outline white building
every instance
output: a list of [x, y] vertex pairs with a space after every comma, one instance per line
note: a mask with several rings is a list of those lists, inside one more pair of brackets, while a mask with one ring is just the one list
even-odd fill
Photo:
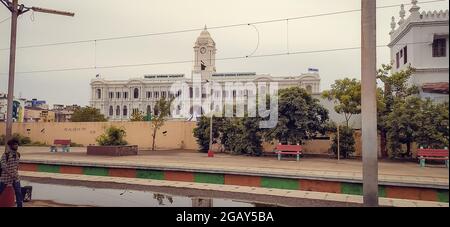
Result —
[[420, 12], [420, 8], [417, 4], [418, 0], [412, 0], [412, 6], [409, 10], [410, 14], [406, 18], [406, 12], [403, 5], [401, 6], [399, 22], [392, 16], [391, 29], [390, 33], [391, 39], [389, 46], [391, 49], [391, 59], [393, 63], [393, 73], [403, 69], [409, 65], [416, 70], [410, 81], [410, 83], [419, 87], [421, 97], [425, 98], [428, 97], [438, 102], [449, 101], [448, 89], [449, 75], [449, 11], [447, 11]]
[[[174, 95], [169, 92], [172, 85], [176, 82], [183, 82], [188, 83], [191, 89], [190, 94], [192, 98], [192, 75], [187, 76], [183, 74], [150, 74], [139, 78], [135, 78], [127, 80], [107, 80], [100, 78], [93, 79], [91, 82], [91, 106], [98, 109], [112, 121], [129, 120], [133, 111], [140, 111], [146, 114], [153, 113], [155, 103], [162, 97], [173, 97]], [[222, 86], [227, 82], [278, 82], [280, 89], [289, 87], [296, 86], [306, 89], [309, 93], [316, 94], [320, 93], [320, 77], [318, 72], [311, 72], [299, 75], [286, 76], [282, 77], [267, 74], [245, 73], [216, 73], [216, 44], [205, 27], [195, 42], [194, 51], [194, 63], [191, 74], [201, 74], [202, 81], [219, 82]]]

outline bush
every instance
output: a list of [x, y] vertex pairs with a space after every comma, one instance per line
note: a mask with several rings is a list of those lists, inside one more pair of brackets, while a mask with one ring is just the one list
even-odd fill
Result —
[[[352, 128], [345, 126], [340, 126], [339, 138], [340, 156], [344, 158], [348, 158], [349, 156], [355, 152], [355, 146], [354, 131]], [[338, 152], [337, 132], [333, 140], [333, 145], [332, 143], [331, 149], [336, 156], [337, 158]]]
[[71, 142], [70, 146], [73, 147], [84, 147], [84, 145], [75, 143], [76, 142]]
[[126, 145], [129, 143], [123, 139], [126, 135], [125, 129], [113, 126], [110, 126], [110, 127], [106, 129], [104, 134], [100, 136], [96, 139], [97, 143], [101, 146], [121, 146]]
[[[220, 118], [216, 117], [213, 121], [213, 143], [220, 139], [221, 144], [224, 146], [225, 150], [235, 154], [243, 154], [260, 156], [262, 153], [262, 137], [258, 127], [258, 120], [253, 118]], [[197, 126], [194, 130], [194, 135], [196, 138], [199, 145], [199, 151], [204, 153], [208, 152], [210, 140], [210, 118], [205, 117], [201, 117], [197, 124]]]
[[19, 141], [19, 145], [21, 145], [22, 146], [31, 144], [32, 142], [30, 138], [30, 137], [23, 136], [17, 133], [14, 133], [12, 137], [17, 139]]

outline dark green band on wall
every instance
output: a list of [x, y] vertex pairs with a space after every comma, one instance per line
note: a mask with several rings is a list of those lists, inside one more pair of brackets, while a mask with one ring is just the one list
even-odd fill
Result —
[[262, 177], [261, 180], [261, 187], [268, 188], [286, 189], [293, 190], [299, 190], [299, 182], [298, 180], [290, 179], [274, 178], [266, 177]]
[[55, 173], [60, 173], [60, 166], [58, 165], [53, 165], [39, 164], [37, 167], [38, 172], [42, 172]]
[[440, 202], [444, 202], [449, 203], [449, 191], [447, 190], [438, 190], [437, 194], [438, 196], [438, 201]]
[[136, 173], [137, 178], [148, 179], [160, 180], [164, 180], [164, 175], [163, 171], [144, 170], [137, 170], [137, 175]]
[[218, 174], [200, 173], [195, 173], [194, 176], [194, 181], [198, 183], [203, 183], [220, 184], [224, 184], [224, 175], [222, 174]]
[[342, 194], [357, 195], [362, 195], [363, 193], [363, 188], [361, 184], [347, 183], [341, 183], [341, 192]]
[[85, 175], [102, 176], [109, 176], [109, 173], [108, 168], [90, 167], [83, 167], [83, 172]]

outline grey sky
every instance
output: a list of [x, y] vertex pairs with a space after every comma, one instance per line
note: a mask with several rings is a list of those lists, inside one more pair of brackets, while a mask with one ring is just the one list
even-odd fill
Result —
[[[22, 15], [19, 21], [18, 46], [26, 45], [113, 37], [198, 28], [202, 28], [205, 24], [211, 27], [231, 24], [246, 23], [355, 9], [360, 8], [360, 0], [187, 0], [134, 0], [130, 1], [108, 0], [19, 0], [28, 6], [36, 6], [76, 12], [75, 18], [33, 13]], [[28, 71], [69, 68], [118, 65], [192, 60], [193, 56], [193, 45], [200, 32], [190, 32], [177, 34], [98, 42], [94, 52], [94, 43], [88, 43], [25, 49], [17, 50], [17, 71]], [[90, 80], [99, 72], [105, 79], [126, 79], [154, 73], [190, 73], [192, 64], [178, 64], [93, 70], [23, 74], [17, 74], [15, 90], [16, 96], [43, 99], [52, 104], [76, 104], [87, 105], [90, 97]], [[217, 61], [217, 70], [221, 72], [246, 72], [269, 73], [276, 76], [297, 75], [307, 71], [308, 66], [320, 69], [322, 90], [327, 89], [337, 78], [350, 77], [360, 78], [360, 50], [355, 50], [344, 51], [221, 61]], [[360, 12], [289, 21], [289, 48], [290, 52], [355, 47], [360, 46]], [[244, 56], [252, 53], [257, 43], [257, 34], [254, 28], [247, 26], [222, 29], [215, 29], [210, 32], [217, 45], [218, 51], [217, 58]], [[260, 35], [260, 45], [255, 55], [287, 52], [287, 26], [285, 21], [274, 23], [257, 25]], [[399, 8], [378, 9], [378, 44], [383, 45], [389, 43], [390, 19], [392, 15], [398, 18]], [[10, 21], [0, 23], [0, 49], [9, 47]], [[424, 10], [448, 10], [448, 1], [425, 4], [418, 4]], [[9, 51], [0, 51], [0, 73], [7, 73]], [[378, 56], [379, 64], [389, 62], [389, 48], [378, 48]], [[378, 6], [408, 3], [411, 0], [378, 0]], [[0, 74], [0, 93], [7, 91], [7, 74]], [[0, 4], [0, 21], [9, 16], [9, 11]]]

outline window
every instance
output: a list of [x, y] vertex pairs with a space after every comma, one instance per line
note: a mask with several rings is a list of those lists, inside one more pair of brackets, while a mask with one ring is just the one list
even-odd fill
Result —
[[109, 92], [109, 98], [112, 99], [114, 98], [114, 92]]
[[444, 38], [438, 38], [434, 40], [432, 48], [433, 54], [432, 52], [433, 57], [446, 57], [446, 39]]
[[123, 116], [128, 116], [127, 110], [127, 106], [124, 106], [123, 109]]
[[152, 97], [152, 92], [147, 92], [147, 99], [153, 98]]
[[396, 55], [396, 68], [399, 68], [400, 66], [400, 57], [398, 52]]
[[123, 93], [124, 99], [128, 99], [128, 92], [125, 92]]
[[97, 93], [97, 99], [101, 99], [101, 89], [97, 89], [96, 91]]
[[120, 116], [120, 106], [117, 106], [116, 109], [116, 116]]
[[134, 99], [138, 99], [139, 97], [139, 89], [137, 88], [135, 88], [133, 93], [134, 93], [133, 97], [134, 95]]
[[190, 86], [189, 91], [190, 96], [188, 97], [193, 98], [193, 88], [191, 87]]
[[159, 92], [154, 92], [154, 98], [157, 99], [159, 98]]
[[400, 50], [400, 58], [403, 58], [403, 50], [404, 49]]
[[116, 98], [119, 99], [121, 98], [121, 93], [120, 92], [116, 92]]
[[406, 45], [403, 49], [404, 56], [403, 57], [404, 63], [405, 65], [408, 61], [407, 54], [407, 47]]
[[161, 93], [162, 98], [166, 98], [166, 92], [164, 91], [162, 92]]
[[114, 113], [113, 106], [110, 106], [109, 109], [109, 116], [113, 116]]

